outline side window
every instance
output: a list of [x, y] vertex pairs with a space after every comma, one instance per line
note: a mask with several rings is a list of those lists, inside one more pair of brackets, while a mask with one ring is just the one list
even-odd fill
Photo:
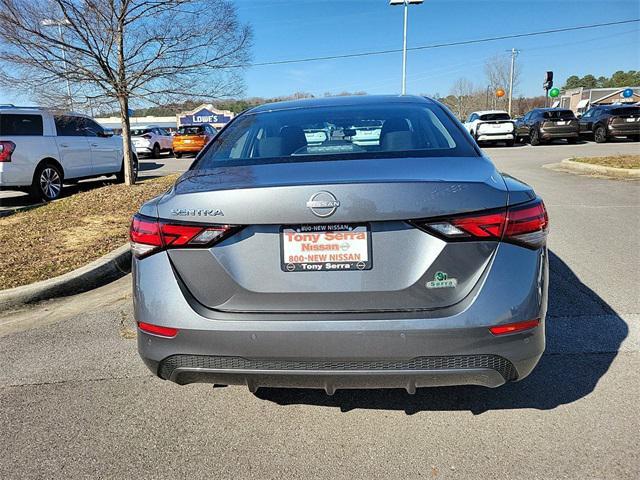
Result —
[[158, 129], [160, 135], [165, 136], [169, 136], [169, 134], [165, 129], [161, 128]]
[[523, 122], [528, 122], [531, 116], [531, 112], [528, 112], [523, 118]]
[[9, 114], [2, 114], [0, 117], [0, 135], [5, 136], [43, 136], [43, 123], [41, 115]]
[[480, 117], [476, 114], [472, 114], [470, 118], [471, 123], [472, 122], [478, 119]]
[[81, 117], [61, 116], [55, 116], [54, 118], [57, 134], [59, 136], [85, 136], [84, 127]]
[[79, 118], [83, 130], [83, 134], [86, 136], [96, 137], [103, 133], [104, 129], [98, 124], [94, 121], [90, 119], [86, 118]]
[[591, 117], [594, 113], [594, 109], [590, 109], [583, 114], [583, 118], [587, 118]]

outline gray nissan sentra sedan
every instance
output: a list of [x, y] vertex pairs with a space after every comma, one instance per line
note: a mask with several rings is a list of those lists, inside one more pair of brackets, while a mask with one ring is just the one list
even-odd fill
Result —
[[546, 242], [548, 219], [543, 202], [529, 186], [498, 171], [452, 114], [436, 101], [412, 96], [366, 96], [316, 99], [267, 104], [242, 113], [223, 129], [168, 192], [144, 204], [133, 219], [130, 234], [133, 253], [133, 287], [139, 352], [146, 365], [159, 377], [181, 384], [197, 382], [246, 385], [253, 391], [262, 386], [323, 388], [329, 394], [340, 388], [400, 387], [413, 394], [417, 387], [470, 384], [494, 387], [526, 377], [536, 365], [545, 347], [544, 320], [547, 306], [548, 266]]

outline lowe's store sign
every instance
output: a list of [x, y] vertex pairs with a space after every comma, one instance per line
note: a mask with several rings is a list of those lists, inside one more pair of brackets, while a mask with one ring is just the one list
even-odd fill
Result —
[[225, 124], [229, 122], [232, 117], [226, 114], [207, 108], [201, 108], [200, 110], [186, 114], [178, 115], [178, 124], [182, 126], [185, 125], [218, 124]]

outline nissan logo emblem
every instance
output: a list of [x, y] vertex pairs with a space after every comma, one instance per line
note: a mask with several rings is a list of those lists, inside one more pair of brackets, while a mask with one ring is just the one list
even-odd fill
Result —
[[312, 195], [306, 204], [313, 214], [322, 218], [328, 217], [335, 213], [340, 204], [340, 203], [333, 194], [327, 191], [321, 191]]

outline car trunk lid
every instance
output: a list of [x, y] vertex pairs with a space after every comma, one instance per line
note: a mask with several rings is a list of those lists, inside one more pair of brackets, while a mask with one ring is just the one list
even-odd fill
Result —
[[[201, 223], [243, 225], [244, 229], [211, 248], [173, 249], [168, 252], [177, 276], [197, 301], [209, 308], [233, 312], [303, 312], [403, 311], [444, 308], [460, 301], [471, 291], [489, 264], [498, 245], [496, 241], [447, 242], [408, 223], [410, 219], [440, 217], [475, 211], [505, 208], [508, 197], [504, 180], [487, 159], [463, 157], [302, 162], [224, 168], [189, 172], [157, 204], [159, 217], [166, 219]], [[313, 250], [309, 254], [321, 264], [332, 263], [330, 254], [357, 251], [367, 257], [364, 266], [344, 271], [321, 269], [288, 271], [285, 243], [287, 232], [313, 233], [328, 226], [347, 232], [363, 233], [366, 238], [358, 245], [351, 241], [338, 242], [340, 252]], [[442, 275], [453, 281], [431, 289]], [[319, 192], [329, 193], [335, 201], [328, 201]]]

